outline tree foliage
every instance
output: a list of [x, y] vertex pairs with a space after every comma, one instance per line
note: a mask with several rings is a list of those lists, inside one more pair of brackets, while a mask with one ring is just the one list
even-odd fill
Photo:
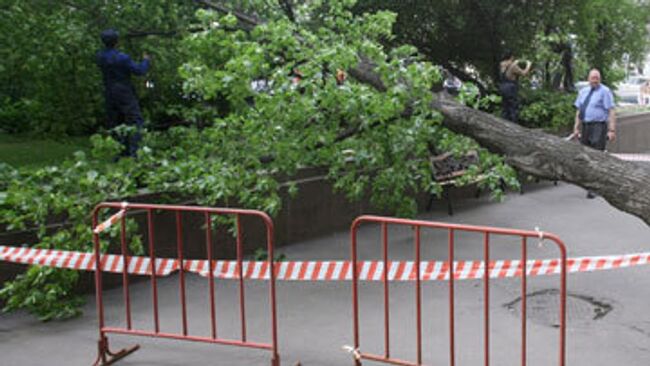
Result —
[[[460, 155], [475, 149], [481, 154], [480, 165], [471, 168], [465, 181], [482, 174], [481, 184], [501, 194], [501, 182], [517, 185], [513, 172], [499, 157], [488, 153], [472, 141], [442, 127], [440, 115], [429, 108], [433, 84], [440, 81], [439, 69], [423, 59], [412, 45], [386, 49], [382, 41], [391, 39], [395, 14], [385, 11], [356, 15], [351, 12], [352, 0], [307, 3], [292, 8], [291, 14], [282, 8], [269, 9], [264, 14], [266, 21], [242, 27], [235, 16], [208, 9], [199, 9], [190, 24], [195, 31], [185, 33], [177, 49], [184, 59], [177, 69], [182, 93], [177, 114], [196, 123], [147, 133], [137, 159], [127, 158], [111, 163], [119, 146], [111, 138], [97, 136], [93, 138], [94, 149], [91, 155], [80, 154], [60, 166], [41, 169], [34, 173], [17, 172], [7, 167], [2, 175], [10, 177], [4, 208], [0, 210], [0, 220], [11, 230], [37, 225], [40, 247], [91, 250], [87, 214], [95, 204], [109, 198], [119, 199], [135, 194], [139, 189], [194, 197], [201, 205], [232, 204], [276, 213], [280, 208], [278, 177], [290, 177], [303, 167], [322, 166], [337, 189], [354, 199], [369, 194], [375, 206], [389, 209], [401, 216], [414, 215], [417, 209], [413, 194], [417, 192], [440, 193], [441, 187], [432, 177], [428, 156], [446, 151]], [[8, 310], [25, 308], [46, 319], [73, 316], [79, 297], [72, 291], [77, 274], [35, 267], [6, 287], [0, 294], [8, 299]], [[363, 62], [372, 62], [385, 88], [380, 91], [345, 76], [345, 71]], [[52, 213], [66, 217], [71, 224], [51, 234], [45, 228]], [[136, 235], [134, 243], [136, 251], [139, 243]]]

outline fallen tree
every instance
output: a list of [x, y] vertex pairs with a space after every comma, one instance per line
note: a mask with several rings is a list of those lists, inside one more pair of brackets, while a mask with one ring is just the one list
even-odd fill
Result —
[[445, 118], [443, 123], [449, 129], [473, 138], [490, 151], [504, 155], [508, 164], [522, 171], [541, 178], [556, 179], [575, 184], [597, 193], [618, 209], [637, 216], [650, 225], [650, 168], [639, 164], [621, 160], [611, 155], [574, 143], [568, 142], [563, 139], [540, 131], [527, 129], [491, 115], [464, 106], [441, 94], [431, 106], [441, 112]]
[[[624, 161], [613, 156], [555, 136], [538, 130], [531, 130], [481, 111], [467, 107], [444, 93], [438, 93], [430, 107], [444, 115], [444, 126], [455, 132], [471, 137], [492, 152], [504, 155], [507, 163], [521, 171], [541, 178], [559, 180], [575, 184], [597, 193], [618, 209], [637, 216], [650, 225], [650, 168], [636, 163]], [[372, 69], [372, 65], [363, 62], [360, 66], [350, 71], [351, 75], [361, 82], [371, 85], [379, 91], [385, 90], [380, 78]]]
[[[521, 171], [542, 178], [560, 180], [574, 184], [597, 193], [618, 209], [637, 216], [650, 225], [650, 168], [639, 164], [624, 161], [612, 156], [537, 130], [531, 130], [481, 111], [466, 106], [443, 93], [436, 93], [430, 107], [444, 116], [443, 125], [452, 131], [472, 138], [491, 152], [503, 155], [507, 163]], [[358, 81], [371, 86], [382, 93], [387, 90], [380, 75], [374, 71], [374, 65], [364, 57], [360, 57], [358, 66], [348, 69], [349, 74]], [[197, 1], [203, 5], [224, 12], [230, 12], [248, 27], [258, 25], [258, 21], [254, 18], [238, 12], [232, 12], [226, 7], [207, 1]]]

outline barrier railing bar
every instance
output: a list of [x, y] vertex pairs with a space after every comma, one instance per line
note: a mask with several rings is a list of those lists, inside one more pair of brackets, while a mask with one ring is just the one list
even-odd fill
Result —
[[151, 279], [152, 289], [152, 303], [154, 314], [154, 325], [155, 333], [159, 333], [160, 329], [159, 316], [158, 297], [157, 282], [156, 270], [155, 266], [156, 260], [154, 245], [154, 241], [153, 218], [152, 210], [149, 208], [147, 212], [148, 238], [150, 262]]
[[271, 306], [271, 318], [272, 324], [271, 329], [272, 345], [272, 366], [280, 366], [280, 358], [278, 350], [277, 331], [277, 317], [276, 300], [275, 277], [275, 262], [273, 238], [274, 236], [273, 223], [267, 215], [260, 216], [265, 223], [266, 228], [267, 238], [268, 266], [270, 270], [270, 286], [269, 286]]
[[[366, 353], [362, 353], [361, 355], [363, 359], [367, 360], [380, 362], [393, 365], [402, 366], [421, 366], [421, 364], [418, 364], [411, 362], [401, 360], [384, 358], [384, 357]], [[361, 365], [361, 361], [356, 361], [355, 365]]]
[[[236, 234], [237, 238], [236, 242], [237, 250], [237, 265], [239, 277], [240, 316], [241, 322], [241, 338], [243, 342], [246, 342], [246, 327], [245, 300], [245, 293], [243, 271], [243, 250], [241, 228], [241, 224], [240, 215], [236, 213]], [[269, 256], [272, 254], [268, 252]], [[271, 266], [272, 272], [274, 270]]]
[[421, 366], [422, 360], [422, 332], [421, 309], [421, 280], [420, 276], [421, 254], [421, 249], [420, 226], [415, 226], [415, 261], [416, 269], [415, 267], [416, 283], [416, 326], [417, 358], [417, 364]]
[[[459, 230], [464, 231], [496, 234], [510, 236], [515, 236], [538, 237], [539, 233], [534, 231], [530, 231], [517, 229], [510, 229], [485, 226], [470, 225], [435, 222], [428, 222], [424, 223], [420, 220], [395, 218], [370, 215], [364, 215], [359, 217], [365, 222], [373, 222], [377, 223], [384, 222], [388, 224], [407, 225], [418, 225], [429, 228], [448, 229]], [[554, 241], [559, 240], [556, 236], [548, 233], [544, 233], [546, 239], [550, 239]], [[114, 207], [120, 207], [118, 204]]]
[[[95, 271], [96, 301], [98, 316], [99, 333], [98, 348], [98, 357], [94, 364], [97, 365], [100, 361], [104, 363], [106, 362], [106, 354], [104, 351], [107, 340], [103, 332], [105, 326], [104, 315], [104, 311], [102, 291], [102, 271]], [[98, 233], [93, 230], [94, 251], [95, 261], [95, 268], [101, 268], [101, 259], [99, 237]], [[94, 229], [98, 224], [98, 218], [96, 212], [92, 218], [92, 223]]]
[[123, 264], [124, 269], [122, 274], [123, 280], [123, 294], [125, 305], [127, 328], [129, 331], [132, 327], [131, 317], [130, 296], [128, 274], [129, 261], [129, 257], [126, 244], [126, 215], [122, 215], [120, 222], [121, 231], [120, 240], [122, 254]]
[[150, 331], [134, 330], [127, 330], [123, 328], [116, 328], [108, 327], [103, 330], [108, 333], [143, 336], [172, 339], [193, 341], [205, 343], [219, 344], [235, 346], [246, 348], [251, 348], [269, 350], [273, 350], [273, 345], [254, 342], [242, 342], [238, 340], [220, 339], [214, 339], [210, 337], [206, 337], [189, 335], [181, 335], [174, 333], [167, 333], [163, 332], [155, 333]]
[[485, 366], [489, 366], [490, 362], [490, 343], [489, 339], [490, 335], [490, 316], [489, 311], [490, 299], [489, 280], [490, 276], [489, 269], [490, 258], [489, 243], [489, 233], [486, 232], [484, 235], [484, 362]]
[[557, 243], [562, 256], [562, 265], [560, 269], [560, 340], [560, 366], [564, 366], [566, 359], [566, 288], [566, 248], [561, 240], [557, 237], [551, 235], [550, 239]]
[[208, 269], [209, 273], [208, 275], [210, 298], [211, 331], [212, 338], [217, 339], [216, 316], [215, 289], [214, 288], [214, 264], [213, 259], [212, 236], [212, 223], [210, 215], [207, 211], [204, 214], [205, 218], [206, 232], [206, 240], [208, 263]]
[[185, 278], [184, 259], [183, 240], [182, 236], [181, 211], [176, 209], [176, 223], [177, 245], [177, 252], [179, 263], [179, 274], [180, 288], [182, 319], [182, 330], [184, 337], [188, 335], [187, 309], [186, 304]]
[[385, 350], [385, 357], [390, 359], [390, 330], [389, 289], [388, 273], [390, 268], [389, 269], [388, 254], [388, 240], [387, 225], [384, 223], [381, 224], [382, 240], [383, 264], [383, 269], [384, 305], [384, 320], [385, 326], [384, 328], [385, 332], [384, 336]]
[[450, 349], [450, 365], [455, 366], [455, 332], [454, 305], [455, 307], [454, 296], [455, 270], [454, 265], [454, 229], [450, 228], [448, 231], [448, 251], [449, 273], [449, 311]]
[[[357, 248], [356, 225], [358, 225], [358, 221], [355, 221], [352, 226], [352, 230], [350, 232], [352, 265], [352, 275], [353, 279], [352, 283], [353, 301], [353, 327], [354, 349], [358, 350], [360, 346], [359, 335], [359, 315], [358, 292], [358, 282], [359, 270], [357, 264], [357, 253], [356, 246]], [[361, 361], [355, 358], [355, 366], [361, 366]]]
[[522, 260], [519, 266], [521, 269], [521, 287], [522, 295], [521, 307], [522, 329], [522, 351], [521, 355], [522, 359], [522, 366], [526, 366], [527, 360], [527, 291], [527, 265], [526, 267], [527, 259], [527, 241], [526, 237], [522, 237]]
[[271, 303], [271, 333], [273, 358], [271, 361], [271, 366], [280, 366], [280, 355], [278, 352], [278, 327], [277, 323], [278, 321], [275, 292], [275, 258], [273, 242], [273, 223], [268, 216], [261, 216], [266, 225], [266, 247], [269, 254], [267, 260], [269, 261], [270, 275], [271, 280], [269, 288]]

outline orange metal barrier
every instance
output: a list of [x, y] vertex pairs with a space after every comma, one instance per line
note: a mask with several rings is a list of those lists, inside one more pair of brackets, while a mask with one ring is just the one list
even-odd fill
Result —
[[[444, 223], [374, 216], [360, 216], [351, 224], [351, 252], [352, 268], [357, 268], [353, 273], [353, 324], [355, 365], [360, 366], [363, 359], [390, 364], [410, 366], [422, 365], [422, 346], [421, 265], [421, 228], [446, 230], [448, 234], [447, 244], [448, 250], [449, 330], [449, 365], [454, 366], [456, 361], [455, 330], [455, 294], [454, 283], [457, 272], [454, 263], [454, 241], [456, 232], [474, 232], [483, 234], [484, 263], [483, 268], [484, 317], [483, 332], [484, 354], [484, 366], [490, 365], [490, 322], [489, 305], [491, 268], [485, 269], [485, 263], [490, 263], [490, 238], [496, 236], [521, 237], [521, 260], [516, 274], [521, 278], [521, 305], [522, 309], [521, 334], [521, 365], [525, 366], [527, 361], [527, 326], [526, 313], [527, 291], [527, 276], [533, 269], [527, 268], [527, 240], [531, 238], [540, 238], [547, 239], [555, 243], [561, 255], [558, 265], [560, 269], [559, 346], [558, 365], [565, 366], [566, 302], [566, 249], [564, 243], [555, 235], [541, 232]], [[391, 356], [390, 335], [389, 281], [388, 276], [389, 261], [388, 254], [388, 225], [408, 226], [414, 229], [414, 239], [416, 326], [415, 337], [417, 346], [416, 350], [415, 361], [407, 361]], [[374, 223], [380, 225], [383, 263], [384, 353], [380, 355], [360, 351], [359, 298], [359, 270], [357, 258], [357, 231], [362, 223]]]
[[[281, 366], [278, 351], [275, 282], [275, 271], [269, 271], [269, 297], [271, 317], [271, 343], [252, 342], [247, 340], [245, 308], [245, 297], [243, 269], [243, 249], [240, 217], [245, 216], [257, 217], [264, 222], [266, 229], [268, 260], [268, 267], [273, 269], [274, 232], [273, 223], [268, 215], [260, 211], [224, 208], [144, 204], [101, 203], [93, 210], [94, 248], [95, 268], [101, 268], [100, 240], [99, 235], [103, 229], [119, 222], [121, 226], [120, 246], [123, 257], [123, 268], [129, 268], [129, 254], [127, 249], [125, 220], [126, 212], [133, 209], [143, 210], [147, 213], [148, 249], [150, 261], [150, 277], [152, 293], [153, 329], [135, 329], [131, 317], [131, 301], [129, 287], [129, 277], [126, 270], [122, 271], [122, 279], [126, 327], [109, 327], [105, 325], [102, 279], [103, 271], [95, 271], [97, 309], [99, 322], [98, 355], [94, 365], [109, 365], [137, 350], [138, 345], [114, 353], [110, 351], [107, 334], [111, 333], [209, 343], [267, 350], [271, 352], [271, 366]], [[241, 339], [227, 339], [218, 336], [215, 300], [214, 278], [213, 273], [214, 261], [212, 245], [212, 236], [213, 216], [220, 215], [234, 216], [236, 225], [236, 235], [241, 333]], [[205, 241], [209, 270], [208, 277], [210, 304], [211, 337], [191, 335], [188, 328], [185, 280], [184, 252], [182, 214], [188, 212], [203, 213], [205, 221]], [[153, 211], [170, 211], [175, 213], [177, 254], [178, 252], [182, 330], [176, 333], [161, 332], [160, 325], [157, 286], [157, 274], [155, 268], [156, 250], [154, 236]], [[101, 209], [122, 209], [118, 213], [102, 224], [98, 226], [98, 216]]]

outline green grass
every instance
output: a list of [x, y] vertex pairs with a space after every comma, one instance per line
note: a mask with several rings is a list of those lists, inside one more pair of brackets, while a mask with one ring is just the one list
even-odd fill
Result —
[[15, 168], [24, 168], [31, 169], [38, 168], [50, 165], [55, 165], [72, 156], [75, 151], [82, 150], [88, 152], [90, 149], [90, 142], [88, 137], [65, 137], [58, 139], [52, 139], [36, 138], [16, 135], [0, 134], [0, 162], [8, 164]]

